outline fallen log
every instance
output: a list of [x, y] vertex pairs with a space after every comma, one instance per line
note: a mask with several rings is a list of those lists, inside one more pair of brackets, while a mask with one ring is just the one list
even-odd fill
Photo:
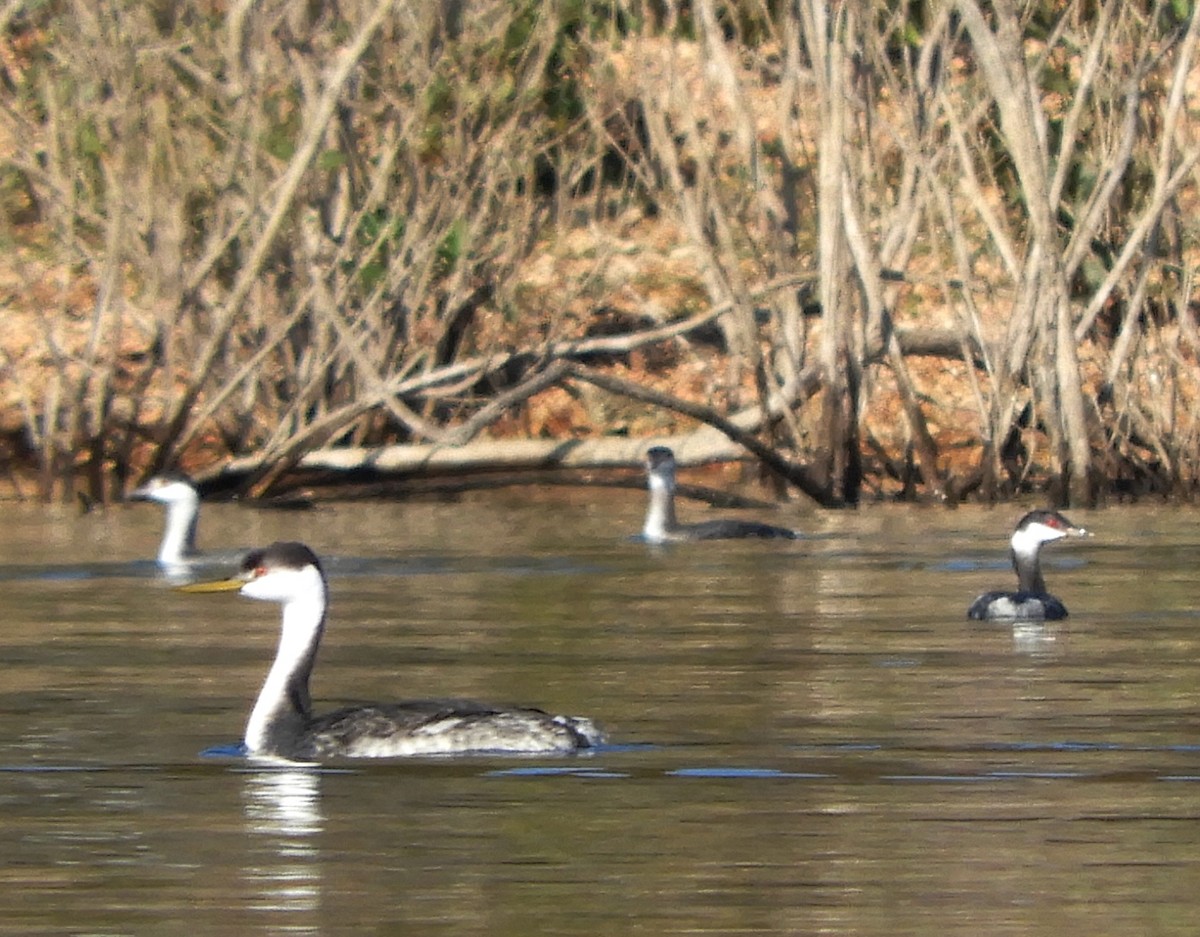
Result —
[[[296, 469], [352, 473], [368, 472], [397, 477], [503, 470], [574, 469], [604, 469], [628, 467], [639, 464], [646, 449], [655, 444], [672, 447], [681, 466], [749, 459], [746, 449], [706, 426], [692, 433], [644, 440], [615, 437], [579, 440], [484, 439], [458, 446], [439, 444], [404, 444], [379, 447], [343, 447], [316, 449], [302, 455], [295, 465]], [[197, 475], [198, 483], [222, 486], [235, 484], [262, 469], [257, 456], [246, 456]]]

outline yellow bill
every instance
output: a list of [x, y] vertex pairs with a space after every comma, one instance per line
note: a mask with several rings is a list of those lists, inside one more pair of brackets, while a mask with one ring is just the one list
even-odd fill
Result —
[[245, 580], [241, 578], [226, 579], [198, 582], [181, 585], [176, 587], [177, 591], [193, 593], [204, 593], [238, 591], [245, 584]]

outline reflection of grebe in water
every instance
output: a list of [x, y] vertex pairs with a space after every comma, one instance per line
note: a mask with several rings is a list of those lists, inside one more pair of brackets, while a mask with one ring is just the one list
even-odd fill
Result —
[[276, 657], [249, 717], [244, 739], [249, 754], [303, 761], [332, 757], [378, 757], [479, 752], [506, 753], [564, 753], [595, 746], [604, 740], [601, 731], [587, 718], [551, 715], [536, 709], [499, 707], [458, 699], [418, 701], [358, 706], [322, 715], [313, 715], [308, 683], [325, 623], [328, 586], [317, 557], [303, 543], [281, 542], [250, 553], [243, 561], [240, 574], [231, 580], [180, 587], [187, 591], [239, 590], [246, 596], [282, 604], [282, 630]]
[[282, 768], [273, 767], [244, 772], [243, 807], [248, 832], [263, 839], [263, 849], [254, 850], [253, 865], [245, 870], [247, 881], [259, 894], [256, 906], [265, 911], [302, 916], [287, 919], [286, 930], [293, 933], [319, 933], [318, 922], [308, 920], [309, 916], [319, 911], [322, 903], [322, 867], [318, 836], [324, 827], [319, 798], [320, 773], [312, 768], [289, 766]]
[[999, 590], [980, 595], [968, 609], [968, 618], [979, 620], [1055, 620], [1067, 617], [1068, 611], [1060, 600], [1047, 592], [1040, 566], [1040, 551], [1043, 544], [1069, 536], [1080, 537], [1091, 536], [1087, 530], [1075, 526], [1061, 513], [1043, 510], [1036, 510], [1027, 514], [1019, 521], [1011, 539], [1011, 554], [1013, 565], [1018, 577], [1018, 590], [1014, 592]]
[[676, 463], [672, 450], [663, 446], [654, 446], [646, 452], [649, 495], [649, 504], [642, 532], [643, 538], [650, 543], [728, 539], [758, 538], [763, 539], [797, 539], [798, 535], [795, 531], [762, 523], [731, 519], [712, 520], [691, 524], [679, 524], [676, 518], [674, 504]]
[[253, 832], [299, 839], [311, 836], [321, 831], [323, 823], [319, 802], [319, 786], [320, 774], [312, 768], [287, 766], [245, 773], [245, 814]]

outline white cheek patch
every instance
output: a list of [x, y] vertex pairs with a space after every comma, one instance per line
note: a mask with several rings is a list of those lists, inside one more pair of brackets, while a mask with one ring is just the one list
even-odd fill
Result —
[[1013, 533], [1011, 542], [1013, 550], [1021, 555], [1027, 555], [1037, 551], [1041, 544], [1059, 539], [1066, 536], [1065, 532], [1042, 523], [1034, 523]]
[[313, 566], [307, 566], [303, 570], [281, 569], [271, 570], [260, 576], [245, 583], [240, 590], [242, 595], [256, 599], [286, 603], [295, 599], [302, 598], [324, 601], [324, 587], [319, 574]]

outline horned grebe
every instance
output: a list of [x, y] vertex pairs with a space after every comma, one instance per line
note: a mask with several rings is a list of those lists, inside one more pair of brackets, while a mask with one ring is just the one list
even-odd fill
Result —
[[654, 446], [646, 452], [646, 463], [648, 476], [649, 502], [642, 533], [647, 542], [658, 544], [667, 542], [746, 538], [777, 539], [798, 539], [798, 534], [793, 530], [761, 523], [732, 519], [713, 520], [690, 524], [679, 524], [676, 518], [674, 503], [676, 462], [672, 450], [663, 446]]
[[243, 738], [249, 755], [307, 762], [332, 757], [383, 757], [432, 754], [491, 753], [567, 753], [601, 744], [604, 734], [587, 718], [548, 714], [538, 709], [498, 707], [455, 698], [355, 706], [319, 716], [312, 713], [309, 679], [325, 624], [328, 584], [316, 555], [305, 545], [294, 542], [279, 542], [246, 555], [238, 575], [228, 580], [182, 586], [181, 590], [193, 592], [240, 590], [242, 595], [282, 604], [282, 630], [276, 656], [249, 717]]
[[978, 620], [1006, 619], [1011, 620], [1055, 620], [1067, 617], [1068, 611], [1060, 600], [1047, 592], [1040, 566], [1039, 554], [1043, 544], [1066, 537], [1084, 537], [1092, 535], [1086, 530], [1075, 526], [1061, 513], [1044, 510], [1036, 510], [1026, 514], [1018, 523], [1011, 539], [1011, 555], [1013, 565], [1018, 577], [1018, 590], [1014, 592], [999, 590], [980, 595], [971, 605], [968, 611], [968, 618]]

